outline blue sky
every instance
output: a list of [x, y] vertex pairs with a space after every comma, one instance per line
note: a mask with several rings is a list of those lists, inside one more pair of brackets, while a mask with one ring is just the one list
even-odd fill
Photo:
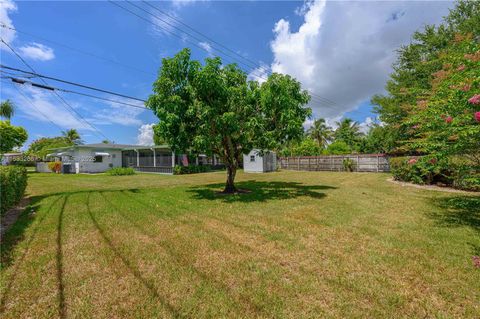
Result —
[[[373, 94], [381, 93], [395, 57], [395, 49], [408, 42], [412, 32], [426, 24], [438, 24], [453, 4], [449, 2], [337, 2], [251, 1], [206, 1], [162, 2], [152, 4], [264, 68], [257, 71], [244, 67], [254, 80], [272, 71], [291, 74], [301, 81], [304, 87], [333, 102], [319, 103], [317, 99], [311, 103], [315, 117], [326, 117], [331, 124], [345, 115], [365, 124], [371, 123], [371, 106], [368, 101]], [[191, 47], [194, 59], [202, 59], [216, 52], [210, 49], [216, 45], [206, 39], [193, 39], [125, 2], [121, 5], [179, 35], [175, 36], [107, 2], [15, 2], [1, 0], [0, 21], [20, 32], [1, 28], [2, 37], [39, 73], [142, 98], [148, 97], [163, 57], [171, 56], [184, 47]], [[86, 142], [98, 142], [104, 138], [85, 123], [75, 118], [50, 92], [35, 89], [27, 85], [15, 87], [5, 79], [1, 81], [1, 99], [11, 98], [17, 106], [17, 113], [11, 122], [25, 127], [29, 133], [29, 142], [43, 136], [59, 136], [60, 129], [77, 128]], [[150, 111], [127, 107], [62, 92], [63, 97], [79, 113], [110, 139], [118, 143], [149, 143], [151, 139], [151, 124], [158, 120]], [[27, 69], [3, 44], [0, 51], [2, 64]], [[127, 65], [126, 67], [68, 49], [63, 45]], [[162, 15], [141, 2], [134, 3], [157, 16]], [[191, 32], [179, 23], [164, 16], [173, 25]], [[49, 81], [51, 85], [68, 88], [62, 84]], [[34, 38], [23, 32], [39, 36]], [[205, 47], [206, 51], [195, 46]], [[105, 97], [100, 93], [89, 92]]]

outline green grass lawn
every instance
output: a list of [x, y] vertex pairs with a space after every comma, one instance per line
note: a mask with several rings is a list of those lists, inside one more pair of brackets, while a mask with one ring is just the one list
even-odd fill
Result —
[[480, 198], [472, 195], [429, 191], [389, 183], [385, 174], [284, 171], [257, 175], [239, 173], [237, 186], [253, 191], [247, 194], [228, 196], [217, 194], [223, 187], [224, 172], [177, 176], [142, 174], [129, 176], [30, 174], [27, 192], [32, 198], [32, 209], [28, 209], [9, 232], [2, 247], [1, 318], [49, 318], [53, 317], [136, 318], [190, 317], [201, 318], [234, 318], [391, 317], [480, 318], [480, 269], [473, 268], [472, 255], [480, 255]]

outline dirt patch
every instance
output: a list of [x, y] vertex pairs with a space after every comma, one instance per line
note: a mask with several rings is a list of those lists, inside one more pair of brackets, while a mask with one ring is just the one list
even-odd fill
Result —
[[0, 240], [0, 244], [3, 240], [4, 235], [17, 220], [20, 215], [27, 207], [30, 203], [30, 198], [28, 197], [23, 197], [17, 205], [8, 210], [1, 219]]
[[420, 189], [445, 192], [453, 193], [474, 194], [479, 195], [480, 193], [478, 192], [474, 192], [470, 191], [460, 190], [448, 187], [444, 187], [436, 185], [421, 185], [407, 182], [397, 181], [392, 178], [387, 179], [387, 182], [388, 181], [398, 185], [412, 187]]

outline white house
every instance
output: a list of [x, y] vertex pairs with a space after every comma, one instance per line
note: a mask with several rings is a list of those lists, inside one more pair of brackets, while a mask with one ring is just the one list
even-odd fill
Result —
[[248, 173], [258, 173], [271, 172], [276, 170], [276, 153], [271, 151], [265, 151], [262, 156], [257, 148], [246, 154], [243, 155], [243, 161], [244, 171]]
[[[107, 144], [99, 143], [97, 144], [73, 145], [73, 146], [51, 149], [51, 153], [47, 154], [47, 159], [51, 161], [62, 161], [62, 173], [97, 173], [104, 172], [113, 167], [131, 167], [138, 171], [160, 173], [172, 174], [175, 165], [185, 166], [190, 164], [219, 166], [221, 164], [215, 156], [211, 158], [201, 154], [193, 163], [189, 163], [187, 156], [180, 154], [175, 154], [168, 145], [145, 146], [141, 145]], [[50, 172], [47, 162], [37, 163], [37, 171], [42, 172]]]

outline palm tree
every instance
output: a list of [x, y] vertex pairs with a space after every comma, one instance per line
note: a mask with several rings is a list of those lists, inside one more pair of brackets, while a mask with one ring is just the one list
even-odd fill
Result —
[[13, 104], [10, 100], [6, 99], [8, 100], [1, 102], [0, 107], [0, 117], [2, 117], [8, 120], [10, 120], [12, 116], [13, 116], [15, 112], [15, 108]]
[[321, 118], [316, 120], [315, 120], [313, 124], [307, 131], [308, 136], [309, 136], [314, 140], [317, 142], [318, 146], [322, 147], [322, 148], [326, 146], [333, 136], [333, 132], [331, 128], [326, 124], [325, 119]]
[[76, 129], [70, 129], [66, 131], [62, 131], [63, 136], [66, 141], [73, 144], [78, 145], [83, 144], [83, 142], [81, 139], [80, 135]]
[[337, 128], [334, 134], [335, 140], [342, 140], [346, 143], [351, 147], [355, 149], [358, 145], [359, 141], [363, 134], [360, 130], [359, 123], [349, 118], [346, 118], [341, 121], [336, 123], [338, 127]]

